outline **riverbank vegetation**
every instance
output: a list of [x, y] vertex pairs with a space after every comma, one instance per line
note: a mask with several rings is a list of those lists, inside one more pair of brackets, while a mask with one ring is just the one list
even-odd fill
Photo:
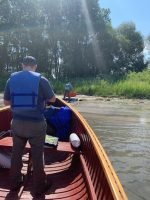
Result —
[[[123, 77], [125, 78], [119, 80], [115, 80], [111, 77], [105, 76], [107, 77], [99, 78], [101, 77], [93, 78], [75, 78], [69, 79], [73, 86], [75, 92], [76, 90], [77, 94], [79, 94], [95, 96], [112, 97], [116, 97], [135, 98], [145, 98], [150, 99], [150, 69], [147, 69], [142, 72], [132, 72]], [[65, 80], [59, 81], [54, 79], [50, 79], [47, 77], [50, 81], [53, 88], [56, 94], [63, 94], [64, 92], [64, 84], [69, 80]], [[0, 90], [3, 91], [8, 76], [3, 76], [5, 77], [0, 78]]]
[[[116, 81], [109, 81], [112, 79], [98, 79], [100, 78], [94, 79], [90, 78], [84, 79], [72, 79], [71, 81], [77, 94], [92, 95], [107, 97], [115, 97], [136, 98], [145, 98], [150, 99], [150, 68], [146, 70], [138, 73], [134, 72], [130, 73], [123, 79]], [[63, 94], [64, 84], [64, 82], [57, 81], [53, 81], [55, 82], [52, 82], [54, 89], [58, 94]]]
[[118, 97], [135, 98], [145, 98], [150, 99], [150, 70], [145, 70], [145, 71], [137, 73], [133, 72], [129, 74], [123, 79], [116, 82], [110, 83], [109, 81], [101, 80], [89, 80], [81, 82], [76, 86], [76, 91], [80, 93], [81, 94], [94, 95], [101, 96]]

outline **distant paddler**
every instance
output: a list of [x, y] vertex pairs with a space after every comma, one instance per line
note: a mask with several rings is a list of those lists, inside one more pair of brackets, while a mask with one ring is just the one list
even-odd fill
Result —
[[[66, 100], [68, 100], [69, 103], [71, 99], [71, 97], [75, 97], [76, 95], [77, 94], [73, 91], [73, 87], [71, 83], [69, 82], [65, 84], [64, 89], [64, 95], [63, 99]], [[69, 99], [67, 99], [67, 98], [68, 98]]]

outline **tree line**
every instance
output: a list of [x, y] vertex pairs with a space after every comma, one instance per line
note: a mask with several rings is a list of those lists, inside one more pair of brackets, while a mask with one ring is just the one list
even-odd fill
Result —
[[139, 72], [147, 67], [147, 63], [144, 63], [144, 54], [143, 56], [144, 43], [142, 35], [136, 30], [136, 26], [132, 22], [121, 24], [118, 28], [114, 29], [111, 24], [110, 14], [110, 10], [101, 8], [98, 0], [31, 0], [0, 0], [0, 73], [4, 74], [21, 69], [21, 62], [23, 57], [27, 55], [31, 55], [36, 57], [38, 62], [38, 68], [40, 72], [44, 73], [49, 77], [53, 77], [60, 80], [65, 78], [82, 77], [93, 77], [105, 75], [124, 75], [131, 71]]

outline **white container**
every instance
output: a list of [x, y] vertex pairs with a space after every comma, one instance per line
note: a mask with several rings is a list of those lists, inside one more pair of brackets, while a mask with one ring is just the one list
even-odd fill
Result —
[[81, 143], [80, 139], [76, 133], [71, 133], [69, 139], [73, 147], [78, 148], [81, 144]]

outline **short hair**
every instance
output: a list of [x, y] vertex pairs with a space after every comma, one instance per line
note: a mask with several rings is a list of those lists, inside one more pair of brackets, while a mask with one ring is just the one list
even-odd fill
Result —
[[33, 66], [37, 65], [37, 62], [35, 58], [31, 56], [27, 56], [23, 58], [23, 60], [22, 64], [26, 66]]

